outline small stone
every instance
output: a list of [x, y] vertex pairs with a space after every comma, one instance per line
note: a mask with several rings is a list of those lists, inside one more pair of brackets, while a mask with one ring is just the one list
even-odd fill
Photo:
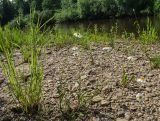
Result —
[[112, 95], [112, 100], [117, 100], [118, 96], [117, 98], [117, 95], [113, 96]]
[[151, 92], [153, 90], [151, 88], [147, 87], [146, 90], [147, 92]]
[[47, 80], [48, 83], [53, 83], [53, 80]]
[[103, 98], [99, 95], [94, 97], [93, 96], [92, 102], [97, 103], [103, 100]]
[[97, 80], [93, 79], [92, 79], [86, 82], [87, 87], [88, 86], [93, 85], [95, 83], [96, 83]]
[[100, 121], [100, 118], [96, 117], [92, 117], [91, 120], [92, 121]]
[[123, 96], [123, 93], [122, 92], [118, 92], [116, 95], [119, 97]]
[[113, 48], [111, 47], [105, 47], [101, 49], [104, 51], [111, 52]]
[[150, 73], [146, 76], [150, 77], [154, 77], [154, 74], [152, 73]]
[[83, 80], [87, 78], [87, 75], [83, 75], [82, 77], [81, 75], [81, 80]]
[[131, 116], [130, 112], [126, 112], [125, 114], [125, 118], [128, 120], [132, 119], [131, 118]]
[[74, 51], [78, 50], [78, 47], [72, 47], [72, 51]]
[[53, 52], [49, 49], [48, 49], [44, 52], [47, 54], [51, 54]]
[[131, 61], [136, 61], [137, 59], [137, 58], [133, 56], [129, 56], [127, 59]]
[[26, 121], [26, 118], [24, 117], [20, 117], [19, 121]]
[[53, 94], [53, 98], [59, 98], [59, 94]]
[[130, 107], [130, 110], [134, 112], [138, 111], [137, 110], [137, 107]]
[[117, 118], [116, 121], [127, 121], [129, 120], [125, 119]]
[[72, 89], [72, 90], [76, 90], [78, 88], [79, 84], [76, 82]]
[[112, 88], [110, 86], [106, 86], [102, 88], [103, 93], [104, 92], [108, 92], [108, 93], [112, 91]]
[[75, 100], [73, 101], [71, 106], [72, 110], [75, 110], [78, 106], [78, 102], [79, 101]]
[[138, 117], [141, 117], [143, 114], [142, 113], [138, 113]]
[[106, 106], [110, 104], [109, 102], [105, 100], [101, 100], [101, 106]]
[[125, 116], [125, 112], [123, 111], [119, 111], [117, 114], [118, 117], [124, 117]]

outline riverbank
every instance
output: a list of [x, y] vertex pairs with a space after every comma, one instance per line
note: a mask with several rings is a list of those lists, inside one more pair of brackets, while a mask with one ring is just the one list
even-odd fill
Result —
[[[160, 99], [159, 92], [160, 69], [153, 68], [148, 57], [151, 57], [158, 55], [160, 51], [159, 43], [155, 43], [148, 46], [143, 46], [137, 42], [131, 41], [116, 40], [113, 48], [105, 42], [96, 43], [92, 42], [90, 45], [91, 49], [87, 50], [78, 45], [67, 46], [60, 48], [52, 47], [46, 48], [44, 52], [45, 56], [43, 57], [44, 63], [43, 69], [44, 71], [44, 79], [42, 83], [43, 95], [41, 103], [43, 109], [37, 114], [28, 116], [19, 109], [13, 101], [11, 96], [6, 89], [6, 82], [1, 72], [0, 76], [1, 78], [0, 99], [0, 116], [2, 121], [13, 121], [17, 120], [24, 121], [30, 120], [31, 121], [54, 121], [65, 120], [72, 121], [70, 120], [83, 121], [100, 121], [98, 120], [107, 121], [153, 121], [160, 120], [159, 118], [160, 104], [158, 103]], [[21, 53], [17, 50], [14, 55], [18, 66], [17, 67], [25, 70], [26, 74], [28, 69], [27, 63], [23, 61]], [[61, 89], [61, 94], [65, 91], [62, 104], [63, 108], [60, 108], [60, 100], [58, 89]], [[123, 81], [123, 75], [127, 75], [127, 80]], [[144, 47], [146, 47], [148, 55], [144, 52]], [[83, 104], [80, 109], [79, 101]], [[77, 98], [79, 94], [81, 98]]]

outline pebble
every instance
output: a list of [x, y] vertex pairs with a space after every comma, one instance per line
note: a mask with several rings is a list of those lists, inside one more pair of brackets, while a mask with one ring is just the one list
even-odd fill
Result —
[[127, 119], [117, 118], [116, 121], [129, 121]]
[[149, 92], [153, 91], [152, 90], [151, 88], [146, 87], [146, 91]]
[[104, 51], [111, 52], [113, 48], [111, 47], [105, 47], [101, 49]]
[[99, 95], [94, 97], [93, 96], [92, 102], [97, 103], [103, 100], [104, 98]]
[[141, 117], [143, 114], [142, 113], [138, 113], [138, 117]]
[[125, 118], [128, 120], [132, 119], [131, 118], [131, 116], [130, 112], [126, 112], [125, 114]]
[[125, 116], [125, 112], [123, 111], [119, 111], [117, 114], [118, 117], [124, 117]]
[[127, 59], [131, 61], [136, 61], [137, 59], [137, 58], [133, 56], [129, 56]]
[[73, 91], [77, 89], [79, 85], [78, 82], [76, 82], [72, 89]]
[[96, 117], [92, 117], [91, 121], [100, 121], [100, 118]]
[[101, 100], [101, 106], [106, 106], [110, 104], [109, 102], [105, 100]]
[[112, 92], [112, 87], [107, 85], [108, 86], [103, 87], [102, 90], [104, 92], [108, 93]]
[[83, 80], [87, 78], [87, 75], [83, 75], [82, 77], [81, 75], [81, 80]]
[[72, 51], [74, 51], [78, 50], [78, 47], [72, 47]]

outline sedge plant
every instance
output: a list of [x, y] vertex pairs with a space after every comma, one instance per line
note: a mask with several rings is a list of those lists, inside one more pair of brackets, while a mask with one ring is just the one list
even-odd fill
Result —
[[[38, 56], [40, 52], [39, 49], [41, 46], [42, 45], [38, 44], [41, 36], [39, 36], [40, 30], [38, 26], [39, 25], [35, 26], [33, 24], [31, 20], [30, 24], [29, 28], [28, 28], [30, 32], [28, 39], [29, 40], [27, 40], [30, 46], [30, 57], [28, 63], [28, 65], [30, 76], [29, 75], [27, 82], [24, 77], [24, 72], [21, 71], [16, 68], [15, 63], [16, 60], [13, 59], [14, 50], [14, 46], [17, 44], [12, 42], [12, 38], [14, 38], [14, 34], [10, 34], [13, 32], [7, 32], [10, 30], [6, 28], [4, 29], [0, 28], [0, 46], [1, 54], [0, 65], [2, 68], [3, 73], [5, 76], [7, 81], [7, 85], [10, 93], [12, 94], [13, 98], [21, 107], [26, 113], [33, 113], [37, 112], [40, 108], [40, 103], [42, 95], [42, 85], [41, 85], [43, 78], [42, 64]], [[21, 46], [20, 49], [25, 46]]]
[[124, 67], [123, 66], [122, 78], [121, 76], [120, 84], [121, 86], [126, 87], [135, 77], [132, 75], [130, 79], [129, 76], [126, 71]]
[[158, 32], [157, 32], [155, 27], [153, 26], [151, 20], [150, 22], [149, 17], [147, 20], [146, 29], [144, 29], [141, 31], [140, 32], [140, 28], [139, 24], [137, 24], [138, 32], [140, 40], [142, 44], [149, 44], [155, 42], [158, 38]]

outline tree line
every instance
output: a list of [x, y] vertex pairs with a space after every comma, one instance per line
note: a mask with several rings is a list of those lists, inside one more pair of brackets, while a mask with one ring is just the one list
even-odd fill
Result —
[[121, 17], [126, 16], [150, 15], [157, 14], [158, 14], [160, 10], [160, 0], [0, 0], [0, 21], [1, 25], [4, 25], [10, 22], [13, 24], [17, 23], [19, 16], [21, 16], [20, 21], [23, 24], [27, 23], [28, 18], [31, 8], [34, 8], [36, 11], [38, 17], [39, 15], [42, 19], [42, 22], [52, 17], [54, 17], [53, 22], [76, 21], [75, 20], [103, 18]]

